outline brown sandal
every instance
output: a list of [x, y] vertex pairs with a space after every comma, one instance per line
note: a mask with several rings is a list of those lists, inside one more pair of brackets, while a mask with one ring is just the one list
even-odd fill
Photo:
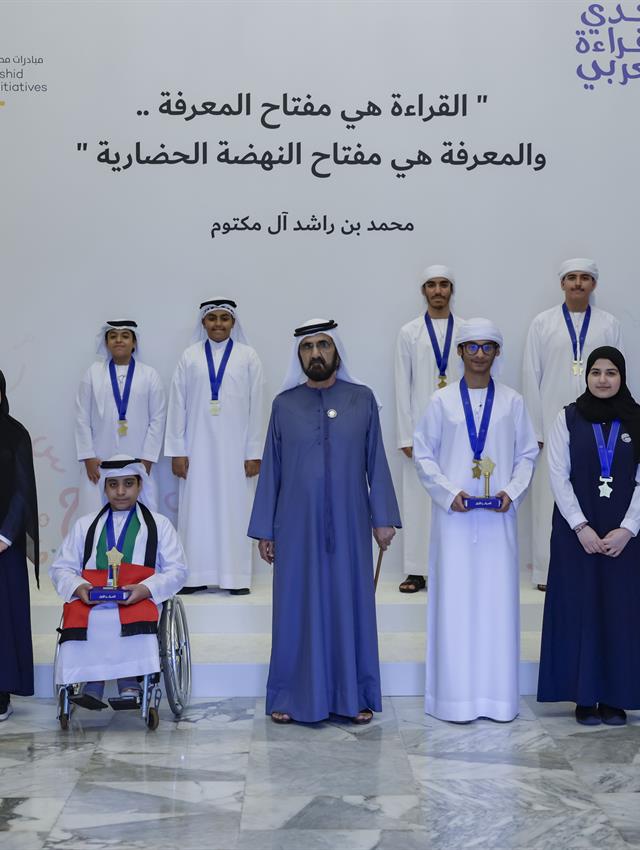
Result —
[[371, 722], [373, 716], [373, 712], [369, 709], [362, 709], [356, 716], [351, 718], [352, 722], [357, 725], [365, 725]]
[[418, 575], [408, 575], [406, 579], [399, 585], [399, 591], [402, 593], [414, 593], [418, 592], [426, 587], [426, 580], [424, 576]]
[[270, 716], [273, 722], [277, 724], [288, 724], [292, 722], [291, 716], [284, 712], [273, 711]]

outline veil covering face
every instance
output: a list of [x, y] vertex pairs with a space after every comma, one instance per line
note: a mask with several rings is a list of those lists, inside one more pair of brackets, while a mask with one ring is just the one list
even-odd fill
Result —
[[0, 527], [4, 536], [12, 542], [12, 546], [23, 549], [29, 560], [34, 564], [36, 578], [39, 588], [39, 531], [37, 497], [31, 440], [27, 429], [9, 414], [9, 403], [6, 393], [6, 382], [4, 374], [0, 370]]

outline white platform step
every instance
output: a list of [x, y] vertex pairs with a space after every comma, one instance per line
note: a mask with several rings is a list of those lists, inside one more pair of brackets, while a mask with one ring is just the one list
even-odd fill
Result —
[[[181, 597], [186, 607], [191, 636], [194, 696], [259, 696], [264, 694], [267, 678], [271, 635], [271, 587], [260, 583], [249, 596], [235, 597], [221, 590]], [[426, 592], [409, 595], [399, 594], [396, 581], [379, 585], [377, 596], [378, 629], [383, 693], [392, 696], [421, 695], [424, 691]], [[52, 696], [52, 662], [55, 650], [56, 630], [60, 620], [61, 604], [45, 576], [42, 590], [32, 592], [32, 623], [36, 672], [36, 697]], [[520, 688], [522, 694], [535, 693], [536, 688], [544, 594], [530, 587], [527, 575], [523, 574], [521, 585], [521, 643]]]
[[[214, 590], [180, 597], [186, 607], [190, 631], [194, 634], [257, 634], [271, 632], [271, 585], [259, 583], [248, 596], [230, 596], [228, 592]], [[415, 594], [399, 594], [397, 582], [380, 583], [376, 596], [378, 628], [380, 632], [419, 632], [425, 630], [427, 594], [423, 591]], [[54, 632], [59, 623], [62, 606], [49, 581], [45, 575], [41, 591], [31, 589], [33, 634], [44, 634]], [[520, 594], [521, 602], [521, 627], [523, 631], [541, 630], [544, 594], [531, 587], [523, 577]]]

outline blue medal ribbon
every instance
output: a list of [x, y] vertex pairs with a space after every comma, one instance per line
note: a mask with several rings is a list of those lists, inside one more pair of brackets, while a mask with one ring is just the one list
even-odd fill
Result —
[[566, 303], [563, 303], [562, 308], [564, 318], [571, 339], [574, 359], [575, 363], [581, 362], [586, 338], [589, 326], [591, 314], [591, 308], [588, 304], [580, 330], [579, 340], [577, 339], [575, 328], [568, 309]]
[[219, 392], [227, 365], [233, 346], [233, 340], [229, 337], [220, 365], [218, 373], [216, 373], [209, 339], [207, 339], [204, 345], [209, 375], [211, 390], [211, 401], [218, 401]]
[[464, 376], [459, 383], [460, 393], [464, 411], [469, 439], [473, 455], [474, 462], [480, 461], [486, 440], [490, 421], [495, 392], [495, 387], [492, 377], [490, 379], [487, 390], [486, 400], [479, 428], [476, 432], [476, 427], [468, 387]]
[[611, 469], [617, 440], [621, 424], [619, 420], [612, 420], [611, 427], [606, 446], [605, 445], [603, 430], [601, 424], [597, 423], [592, 423], [593, 430], [597, 447], [601, 468], [601, 478], [611, 480]]
[[113, 394], [118, 413], [120, 423], [125, 423], [132, 382], [135, 369], [135, 358], [132, 356], [129, 363], [125, 382], [124, 391], [121, 397], [118, 383], [116, 369], [112, 358], [109, 363], [109, 370]]
[[109, 551], [115, 547], [121, 553], [122, 553], [127, 531], [134, 514], [137, 512], [135, 504], [130, 510], [126, 520], [116, 543], [113, 519], [113, 510], [110, 508], [107, 514], [106, 524], [107, 550]]
[[427, 311], [424, 317], [426, 326], [431, 342], [438, 370], [439, 377], [445, 377], [451, 346], [454, 324], [453, 316], [450, 312], [448, 319], [444, 346], [444, 350], [441, 352], [431, 317], [430, 317]]

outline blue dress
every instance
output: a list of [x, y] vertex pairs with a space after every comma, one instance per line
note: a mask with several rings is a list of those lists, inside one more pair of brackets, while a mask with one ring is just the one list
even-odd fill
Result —
[[[598, 554], [588, 555], [556, 506], [554, 510], [549, 574], [544, 613], [538, 692], [538, 701], [572, 701], [584, 706], [600, 702], [620, 708], [640, 709], [640, 539], [636, 537], [630, 539], [622, 553], [616, 558]], [[574, 402], [565, 411], [570, 438], [571, 483], [581, 508], [591, 527], [602, 537], [611, 530], [619, 527], [629, 506], [635, 487], [636, 466], [632, 444], [626, 436], [623, 423], [616, 445], [612, 467], [613, 489], [610, 498], [599, 497], [600, 463], [591, 424], [580, 415]], [[609, 428], [605, 425], [603, 429], [606, 441]]]
[[273, 594], [272, 649], [267, 689], [266, 712], [286, 712], [298, 721], [317, 722], [332, 714], [354, 716], [364, 708], [381, 711], [381, 698], [372, 557], [372, 527], [400, 526], [400, 516], [384, 449], [375, 398], [367, 387], [337, 380], [329, 389], [313, 389], [304, 384], [282, 393], [274, 400], [248, 536], [275, 541]]

